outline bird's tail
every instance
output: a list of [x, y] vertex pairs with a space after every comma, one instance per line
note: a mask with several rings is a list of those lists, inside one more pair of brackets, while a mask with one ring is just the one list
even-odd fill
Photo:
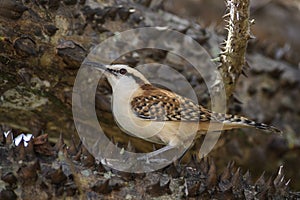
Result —
[[249, 127], [255, 128], [270, 132], [280, 134], [282, 134], [282, 131], [279, 129], [273, 126], [268, 125], [263, 123], [259, 123], [244, 117], [235, 115], [225, 114], [216, 113], [212, 113], [213, 117], [214, 115], [214, 121], [215, 119], [218, 123], [222, 122], [221, 123], [223, 126], [222, 130], [229, 130], [234, 128], [238, 128]]

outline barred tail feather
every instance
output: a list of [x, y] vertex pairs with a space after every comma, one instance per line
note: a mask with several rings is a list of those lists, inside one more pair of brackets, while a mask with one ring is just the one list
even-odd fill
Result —
[[244, 117], [239, 116], [235, 115], [218, 113], [211, 113], [211, 118], [213, 119], [213, 123], [217, 122], [216, 123], [216, 124], [220, 123], [223, 124], [222, 130], [229, 130], [234, 128], [238, 128], [249, 127], [255, 128], [270, 132], [280, 134], [282, 134], [282, 131], [279, 129], [273, 126], [268, 125], [263, 123], [259, 123]]
[[282, 131], [279, 129], [273, 126], [268, 125], [261, 123], [256, 123], [255, 126], [255, 128], [263, 130], [272, 132], [273, 133], [282, 134]]
[[240, 128], [247, 127], [251, 127], [266, 131], [278, 134], [282, 134], [282, 131], [279, 129], [273, 126], [268, 125], [263, 123], [259, 123], [248, 119], [247, 118], [234, 115], [231, 115], [228, 119], [228, 115], [226, 115], [225, 120], [222, 122], [224, 126], [224, 129]]

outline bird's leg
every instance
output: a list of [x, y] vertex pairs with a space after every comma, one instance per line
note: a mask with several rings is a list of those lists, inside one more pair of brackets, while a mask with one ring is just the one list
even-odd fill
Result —
[[[170, 152], [167, 153], [167, 151], [172, 150], [170, 149], [178, 148], [173, 146], [168, 145], [164, 147], [155, 151], [148, 153], [143, 156], [137, 158], [137, 160], [146, 160], [147, 163], [154, 162], [163, 162], [170, 161], [169, 156], [167, 156]], [[163, 153], [165, 153], [164, 156], [166, 158], [152, 158], [157, 156]]]

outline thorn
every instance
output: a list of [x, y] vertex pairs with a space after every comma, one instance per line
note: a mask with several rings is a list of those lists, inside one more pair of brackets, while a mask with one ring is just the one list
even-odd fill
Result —
[[285, 177], [284, 174], [280, 180], [280, 183], [283, 183]]
[[248, 75], [247, 75], [245, 70], [243, 68], [242, 71], [242, 75], [244, 75], [247, 79], [248, 77]]
[[251, 183], [251, 175], [248, 169], [247, 171], [244, 175], [244, 177], [243, 175], [244, 179], [246, 182], [247, 183], [250, 185]]
[[240, 174], [241, 176], [240, 172], [240, 168], [238, 168], [234, 174], [231, 181], [232, 182], [232, 186], [235, 187], [237, 187], [240, 183]]
[[249, 38], [250, 40], [255, 39], [257, 38], [252, 34], [250, 32]]
[[156, 151], [157, 149], [154, 143], [152, 146], [153, 151]]
[[283, 170], [282, 171], [283, 167], [283, 166], [282, 164], [279, 168], [276, 178], [273, 180], [273, 184], [276, 186], [279, 186], [281, 182], [282, 184], [284, 177]]
[[245, 66], [247, 68], [251, 68], [251, 67], [248, 61], [246, 59], [244, 67]]
[[91, 167], [95, 165], [95, 159], [93, 155], [89, 153], [89, 151], [84, 147], [82, 148], [82, 152], [85, 156], [84, 155], [83, 166], [87, 167]]
[[22, 141], [17, 147], [18, 151], [18, 155], [17, 159], [20, 160], [25, 160], [26, 156], [26, 154], [24, 144]]
[[4, 140], [6, 144], [11, 145], [13, 142], [14, 137], [13, 134], [12, 130], [10, 130], [5, 132], [4, 133], [4, 137], [5, 139]]
[[136, 152], [136, 150], [132, 144], [130, 140], [129, 140], [127, 145], [126, 150], [132, 152]]
[[63, 173], [62, 166], [59, 167], [59, 168], [50, 174], [48, 175], [50, 179], [52, 184], [57, 184], [55, 185], [62, 184], [67, 180], [67, 176]]
[[180, 173], [178, 169], [175, 165], [174, 163], [169, 166], [165, 168], [164, 173], [168, 174], [169, 175], [173, 178], [178, 178], [180, 177]]
[[264, 176], [265, 174], [265, 170], [257, 180], [255, 183], [255, 186], [264, 186], [265, 184], [265, 180]]
[[176, 167], [180, 165], [178, 158], [177, 160], [174, 160], [172, 164]]
[[79, 147], [80, 149], [82, 144], [81, 139], [78, 145], [76, 146], [75, 136], [73, 134], [71, 137], [73, 146], [74, 146], [77, 152], [79, 149]]
[[254, 25], [255, 23], [255, 19], [252, 19], [248, 21], [251, 23], [249, 24]]
[[35, 157], [34, 144], [33, 140], [31, 139], [28, 143], [27, 147], [25, 147], [25, 152], [27, 157]]
[[206, 180], [206, 184], [205, 185], [209, 188], [213, 188], [213, 186], [215, 186], [217, 182], [217, 176], [216, 167], [213, 159], [211, 159], [213, 158], [209, 159], [209, 165], [208, 176]]
[[81, 156], [82, 152], [82, 148], [80, 148], [77, 152], [77, 153], [74, 157], [75, 162], [76, 161], [80, 161]]
[[272, 181], [273, 177], [271, 177], [273, 176], [269, 177], [266, 183], [267, 189], [268, 189], [273, 186], [272, 183]]
[[221, 51], [220, 54], [224, 54], [226, 49], [225, 45], [227, 44], [220, 44], [223, 46], [220, 47]]
[[229, 163], [230, 170], [231, 172], [235, 164], [235, 161], [233, 160], [230, 162]]
[[279, 168], [278, 175], [282, 175], [282, 172], [283, 166], [282, 164]]
[[151, 196], [157, 197], [167, 193], [168, 194], [172, 194], [172, 190], [171, 192], [169, 185], [170, 185], [170, 180], [164, 185], [160, 185], [160, 180], [157, 181], [159, 182], [154, 183], [154, 184], [147, 187], [146, 190], [147, 193], [153, 195]]
[[113, 144], [115, 144], [115, 137], [113, 136], [112, 135], [110, 139]]
[[187, 188], [187, 196], [192, 197], [199, 196], [199, 194], [200, 182], [196, 182], [198, 183], [194, 184], [191, 186]]
[[57, 152], [59, 151], [59, 148], [60, 150], [63, 144], [64, 146], [64, 142], [63, 135], [61, 132], [59, 138], [57, 141], [53, 149]]
[[17, 173], [21, 179], [24, 183], [25, 184], [27, 184], [34, 183], [37, 179], [38, 178], [37, 171], [40, 170], [40, 164], [37, 158], [33, 163], [26, 165], [21, 166], [18, 170]]
[[217, 58], [212, 58], [211, 61], [214, 62], [220, 62], [220, 57], [215, 57]]
[[199, 163], [199, 170], [203, 171], [204, 173], [208, 173], [209, 169], [209, 166], [207, 160], [208, 159], [206, 156], [205, 158], [201, 158], [200, 162]]
[[108, 179], [104, 181], [102, 180], [101, 180], [97, 182], [96, 183], [91, 189], [95, 192], [102, 194], [107, 194], [111, 192], [112, 190], [112, 189], [109, 184], [110, 179]]
[[187, 166], [192, 167], [198, 169], [202, 167], [198, 164], [201, 164], [197, 162], [198, 159], [196, 155], [192, 154], [191, 157], [191, 158], [188, 163]]
[[226, 18], [231, 15], [229, 14], [231, 13], [228, 13], [222, 16], [224, 17], [221, 18]]
[[231, 166], [230, 168], [231, 163], [230, 162], [226, 165], [228, 166], [226, 167], [221, 175], [220, 180], [220, 182], [222, 182], [230, 179], [231, 175], [230, 171], [232, 170], [230, 170]]
[[231, 95], [233, 96], [233, 101], [239, 104], [243, 104], [243, 103], [235, 94]]
[[[71, 139], [71, 143], [69, 148], [67, 149], [69, 154], [72, 155], [76, 155], [80, 149], [80, 146], [81, 140], [77, 146], [75, 140], [74, 135], [72, 135]], [[63, 144], [62, 146], [64, 146]]]
[[288, 186], [291, 180], [290, 178], [285, 184], [285, 186]]

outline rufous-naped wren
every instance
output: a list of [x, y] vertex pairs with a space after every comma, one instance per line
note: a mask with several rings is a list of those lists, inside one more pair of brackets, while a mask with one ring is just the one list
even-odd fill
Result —
[[[245, 127], [251, 127], [277, 133], [281, 133], [281, 131], [275, 127], [253, 121], [241, 116], [213, 112], [187, 98], [181, 96], [173, 92], [153, 86], [145, 77], [142, 73], [126, 65], [117, 64], [113, 65], [105, 65], [95, 62], [86, 62], [85, 65], [92, 67], [101, 71], [106, 77], [112, 88], [112, 109], [115, 120], [127, 134], [155, 143], [173, 146], [182, 145], [182, 142], [189, 138], [193, 134], [191, 130], [196, 128], [202, 134], [209, 129], [213, 131], [226, 130]], [[183, 123], [185, 127], [181, 125]]]

